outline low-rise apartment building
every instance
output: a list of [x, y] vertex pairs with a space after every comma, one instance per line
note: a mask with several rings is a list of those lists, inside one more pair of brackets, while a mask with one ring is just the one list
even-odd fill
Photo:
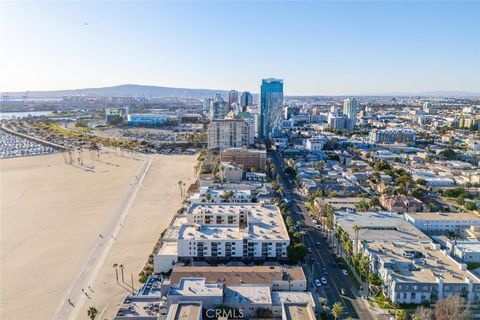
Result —
[[228, 148], [223, 150], [220, 154], [220, 161], [225, 162], [234, 162], [245, 170], [250, 171], [252, 167], [259, 172], [264, 172], [266, 165], [266, 158], [267, 158], [265, 150], [261, 150], [242, 148]]
[[179, 284], [182, 278], [192, 277], [199, 278], [205, 278], [206, 284], [222, 283], [226, 285], [236, 286], [241, 285], [268, 285], [272, 291], [307, 291], [307, 280], [302, 268], [298, 266], [285, 267], [281, 266], [217, 266], [213, 268], [209, 266], [175, 266], [168, 280], [164, 281], [163, 285]]
[[380, 202], [383, 207], [388, 210], [396, 213], [413, 212], [422, 211], [424, 208], [422, 201], [410, 196], [391, 196], [384, 194], [380, 198]]
[[290, 241], [284, 222], [278, 207], [274, 205], [268, 205], [263, 203], [239, 204], [192, 204], [187, 213], [188, 222], [181, 226], [178, 237], [178, 260], [208, 260], [253, 259], [286, 259], [288, 246]]
[[[260, 312], [269, 312], [272, 318], [293, 319], [297, 320], [301, 319], [314, 320], [315, 303], [310, 292], [298, 291], [272, 291], [268, 285], [229, 285], [221, 283], [215, 284], [207, 284], [205, 278], [190, 277], [181, 279], [178, 285], [171, 285], [166, 296], [169, 305], [180, 305], [187, 302], [201, 304], [207, 313], [212, 309], [220, 307], [226, 307], [234, 309], [238, 312], [237, 316], [241, 318], [248, 319], [257, 318]], [[295, 317], [297, 311], [303, 313], [303, 318]], [[229, 318], [236, 318], [231, 314]], [[301, 307], [295, 310], [294, 306]]]
[[191, 204], [197, 203], [247, 203], [252, 202], [251, 190], [229, 190], [219, 189], [211, 187], [206, 186], [200, 188], [199, 192], [193, 195], [188, 199]]
[[465, 230], [470, 228], [471, 226], [476, 227], [480, 226], [480, 218], [471, 213], [465, 212], [446, 213], [442, 212], [408, 212], [404, 214], [405, 220], [411, 223], [424, 232], [434, 234], [443, 234], [452, 232], [458, 235], [463, 234]]
[[[340, 228], [347, 233], [352, 241], [358, 237], [358, 246], [359, 253], [364, 245], [370, 243], [374, 243], [412, 241], [426, 243], [430, 243], [431, 239], [426, 235], [414, 226], [402, 219], [402, 217], [394, 213], [380, 212], [335, 212], [334, 220], [335, 228]], [[356, 227], [359, 227], [358, 231], [355, 231]]]
[[384, 294], [394, 303], [409, 304], [420, 304], [428, 301], [432, 303], [451, 296], [462, 296], [469, 304], [480, 303], [480, 281], [477, 277], [467, 270], [466, 265], [457, 262], [447, 255], [445, 251], [439, 250], [439, 245], [416, 242], [375, 242], [366, 244], [366, 250], [371, 258], [373, 271], [382, 278]]

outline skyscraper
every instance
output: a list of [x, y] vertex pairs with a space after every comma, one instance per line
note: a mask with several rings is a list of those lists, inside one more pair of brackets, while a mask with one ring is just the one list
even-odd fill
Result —
[[261, 140], [279, 135], [281, 131], [281, 126], [283, 114], [283, 79], [276, 79], [270, 78], [262, 80], [260, 98], [260, 129], [259, 136]]
[[215, 99], [210, 101], [209, 118], [210, 120], [217, 119], [223, 119], [228, 114], [229, 110], [227, 103], [223, 98], [221, 95], [217, 94], [215, 97]]
[[231, 90], [229, 93], [229, 107], [232, 108], [232, 104], [237, 103], [238, 103], [238, 91], [234, 90]]
[[353, 130], [355, 123], [357, 112], [357, 100], [353, 98], [346, 98], [345, 100], [344, 98], [343, 109], [343, 113], [347, 118], [348, 119], [347, 128], [349, 130]]
[[253, 96], [250, 92], [246, 91], [241, 94], [240, 103], [241, 108], [244, 113], [247, 109], [247, 106], [249, 106], [253, 105]]

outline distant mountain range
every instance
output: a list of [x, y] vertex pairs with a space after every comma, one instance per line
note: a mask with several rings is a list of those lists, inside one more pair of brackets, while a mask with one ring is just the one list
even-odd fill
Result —
[[[28, 91], [28, 99], [47, 99], [62, 98], [63, 96], [86, 95], [111, 96], [142, 96], [146, 98], [166, 98], [171, 97], [194, 98], [198, 98], [211, 97], [218, 93], [224, 95], [228, 94], [228, 91], [224, 90], [200, 89], [177, 88], [143, 85], [128, 84], [122, 85], [108, 87], [76, 89], [72, 90], [37, 91]], [[15, 99], [22, 98], [27, 92], [1, 92], [2, 96], [8, 94], [10, 99]]]
[[[217, 94], [228, 95], [228, 90], [201, 89], [179, 88], [130, 84], [98, 88], [89, 88], [69, 90], [39, 91], [28, 91], [28, 99], [49, 99], [62, 98], [63, 96], [86, 95], [113, 96], [142, 96], [146, 98], [167, 98], [171, 97], [192, 98], [200, 98], [211, 97]], [[409, 92], [385, 93], [357, 94], [345, 95], [340, 96], [418, 96], [441, 97], [480, 97], [480, 92], [452, 91], [433, 91], [431, 92], [423, 92], [419, 93]], [[8, 95], [10, 99], [21, 99], [27, 92], [1, 92], [2, 97]]]

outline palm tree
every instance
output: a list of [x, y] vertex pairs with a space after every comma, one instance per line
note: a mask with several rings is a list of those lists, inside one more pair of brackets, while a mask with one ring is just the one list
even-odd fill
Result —
[[355, 255], [359, 254], [358, 253], [358, 245], [359, 231], [361, 228], [360, 226], [356, 225], [355, 224], [352, 228], [355, 232]]
[[183, 188], [182, 190], [183, 180], [182, 182], [181, 180], [177, 182], [178, 185], [180, 189], [181, 197], [183, 197]]
[[115, 263], [113, 264], [113, 268], [115, 268], [116, 278], [117, 284], [118, 282], [119, 279], [118, 278], [118, 268], [117, 270], [118, 265], [119, 264]]
[[376, 211], [376, 207], [380, 206], [380, 202], [378, 197], [377, 196], [373, 196], [375, 197], [372, 197], [369, 203], [370, 206], [374, 208], [374, 211]]
[[121, 271], [122, 282], [124, 282], [124, 265], [122, 264], [120, 264], [119, 267]]
[[225, 182], [224, 181], [224, 173], [223, 169], [224, 171], [224, 166], [222, 165], [218, 168], [220, 169], [220, 173], [221, 183]]
[[87, 314], [90, 319], [93, 320], [94, 320], [97, 314], [98, 314], [98, 310], [95, 307], [91, 306], [93, 307], [89, 307], [88, 311], [87, 309]]
[[331, 312], [335, 319], [339, 319], [343, 315], [344, 307], [342, 303], [340, 302], [336, 302], [333, 306]]

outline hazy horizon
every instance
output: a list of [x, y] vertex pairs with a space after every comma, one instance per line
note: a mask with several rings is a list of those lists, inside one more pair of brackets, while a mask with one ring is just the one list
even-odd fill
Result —
[[21, 3], [1, 2], [0, 58], [2, 73], [0, 89], [4, 92], [70, 90], [132, 84], [174, 87], [258, 92], [262, 78], [275, 77], [285, 79], [285, 95], [357, 95], [430, 92], [437, 91], [463, 91], [476, 93], [480, 91], [480, 29], [476, 23], [480, 18], [480, 2], [345, 2], [141, 2], [97, 2], [75, 3], [59, 2]]

